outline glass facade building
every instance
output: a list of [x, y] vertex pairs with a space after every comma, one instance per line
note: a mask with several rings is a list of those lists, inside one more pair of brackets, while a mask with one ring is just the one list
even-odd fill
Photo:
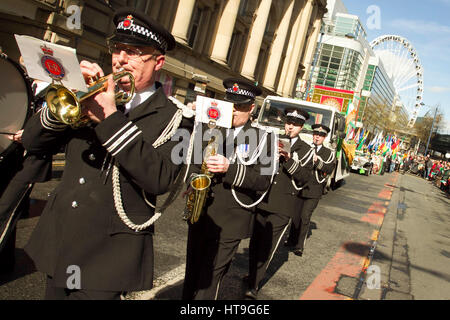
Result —
[[326, 44], [322, 44], [320, 51], [318, 65], [313, 76], [313, 82], [317, 84], [345, 90], [354, 90], [357, 85], [357, 81], [361, 70], [361, 66], [364, 59], [360, 52], [348, 48]]
[[[312, 82], [317, 84], [345, 90], [355, 90], [359, 76], [362, 71], [362, 66], [364, 59], [364, 51], [353, 47], [349, 47], [342, 44], [324, 41], [319, 48], [319, 56], [316, 69], [314, 71]], [[365, 39], [366, 33], [357, 16], [346, 14], [338, 13], [333, 23], [328, 24], [325, 29], [328, 39], [335, 37], [356, 40], [361, 39]]]
[[359, 38], [365, 39], [367, 35], [358, 17], [352, 15], [342, 14], [337, 13], [336, 17], [334, 29], [334, 34], [337, 36], [345, 36], [352, 35], [356, 39], [361, 39]]
[[[318, 58], [312, 76], [312, 87], [321, 86], [350, 91], [354, 91], [353, 103], [358, 105], [358, 115], [357, 120], [365, 125], [369, 125], [373, 128], [384, 129], [385, 123], [379, 119], [389, 119], [394, 122], [394, 111], [401, 126], [407, 117], [403, 105], [396, 100], [396, 91], [381, 61], [376, 57], [367, 40], [367, 34], [358, 17], [347, 13], [338, 12], [324, 20], [325, 26], [325, 34], [322, 41], [318, 47]], [[314, 96], [318, 100], [319, 89]]]
[[376, 64], [369, 64], [364, 81], [363, 90], [370, 91], [370, 99], [365, 99], [362, 109], [360, 105], [359, 118], [364, 122], [374, 123], [375, 119], [386, 118], [390, 116], [391, 111], [395, 110], [395, 89], [390, 79], [387, 75], [383, 68]]

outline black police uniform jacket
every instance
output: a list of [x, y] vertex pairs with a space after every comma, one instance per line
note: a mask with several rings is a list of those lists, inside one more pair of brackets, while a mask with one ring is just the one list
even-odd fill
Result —
[[[257, 201], [259, 196], [269, 188], [272, 176], [269, 172], [273, 172], [274, 157], [271, 146], [274, 137], [269, 133], [260, 158], [253, 165], [243, 165], [237, 157], [234, 162], [230, 163], [228, 171], [223, 174], [214, 174], [210, 188], [210, 192], [205, 205], [205, 209], [200, 219], [207, 225], [205, 229], [208, 233], [207, 237], [233, 239], [243, 239], [250, 236], [253, 228], [255, 207], [247, 208], [242, 206], [237, 202], [232, 193], [232, 188], [234, 189], [237, 199], [242, 203], [246, 205], [250, 205]], [[229, 153], [230, 149], [240, 153], [240, 146], [237, 144], [243, 141], [248, 145], [249, 149], [246, 153], [249, 157], [241, 153], [244, 161], [248, 161], [253, 152], [261, 140], [264, 131], [260, 129], [252, 127], [249, 120], [234, 139], [228, 139], [222, 142], [223, 146], [222, 151], [225, 156], [229, 155], [224, 153]], [[258, 134], [258, 141], [252, 143], [244, 137], [247, 130], [255, 130]], [[190, 172], [200, 173], [200, 164], [191, 166]], [[224, 140], [226, 136], [225, 130], [221, 129]], [[208, 142], [203, 144], [203, 151]]]
[[270, 188], [269, 192], [264, 199], [258, 206], [258, 208], [272, 213], [282, 214], [287, 217], [293, 217], [296, 213], [299, 206], [300, 198], [298, 197], [299, 191], [295, 188], [300, 188], [305, 182], [304, 174], [313, 169], [313, 164], [312, 160], [306, 162], [302, 162], [303, 166], [298, 162], [294, 160], [292, 156], [296, 152], [299, 160], [307, 155], [312, 149], [310, 145], [306, 143], [299, 137], [295, 143], [291, 147], [291, 158], [287, 161], [280, 161], [279, 169], [275, 178]]
[[[66, 287], [68, 277], [72, 275], [68, 266], [78, 266], [81, 273], [81, 289], [108, 291], [127, 291], [148, 289], [152, 288], [153, 274], [153, 258], [152, 227], [136, 233], [118, 217], [113, 198], [111, 173], [108, 178], [104, 159], [113, 156], [119, 167], [123, 206], [130, 220], [136, 224], [142, 224], [154, 215], [154, 210], [146, 204], [143, 194], [143, 189], [149, 202], [156, 203], [156, 196], [167, 192], [182, 167], [171, 162], [171, 151], [177, 142], [169, 141], [156, 149], [151, 145], [160, 135], [177, 110], [176, 106], [167, 99], [161, 87], [151, 97], [125, 115], [120, 110], [93, 127], [87, 127], [76, 130], [66, 127], [53, 119], [45, 107], [32, 118], [24, 132], [23, 143], [26, 149], [34, 153], [47, 153], [66, 143], [66, 164], [61, 182], [51, 195], [39, 221], [25, 249], [35, 263], [37, 269], [53, 277], [56, 287]], [[186, 121], [180, 126], [189, 128], [190, 122]]]
[[301, 170], [305, 180], [304, 187], [301, 191], [301, 197], [306, 198], [322, 198], [324, 188], [327, 182], [326, 177], [332, 173], [335, 167], [336, 161], [335, 156], [335, 152], [330, 149], [323, 146], [320, 149], [317, 153], [317, 156], [320, 157], [314, 164], [313, 170]]

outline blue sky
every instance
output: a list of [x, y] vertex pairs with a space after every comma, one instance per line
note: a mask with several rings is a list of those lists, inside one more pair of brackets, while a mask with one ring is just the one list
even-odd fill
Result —
[[[424, 90], [423, 101], [426, 105], [421, 109], [419, 116], [423, 115], [436, 105], [440, 103], [440, 110], [445, 116], [445, 129], [440, 132], [450, 134], [450, 12], [450, 0], [428, 0], [424, 1], [412, 0], [342, 0], [350, 14], [358, 15], [367, 32], [367, 38], [369, 42], [381, 35], [390, 34], [402, 36], [408, 39], [416, 50], [424, 70]], [[372, 25], [370, 18], [374, 12], [366, 10], [373, 5], [380, 7], [380, 29], [366, 27]]]

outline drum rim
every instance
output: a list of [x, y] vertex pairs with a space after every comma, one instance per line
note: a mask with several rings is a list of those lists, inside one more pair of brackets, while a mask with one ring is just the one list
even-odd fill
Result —
[[[18, 63], [9, 57], [5, 54], [0, 54], [0, 58], [5, 60], [11, 63], [18, 71], [24, 81], [27, 93], [28, 100], [28, 104], [25, 117], [22, 124], [21, 129], [24, 128], [27, 121], [31, 116], [31, 108], [34, 101], [31, 83], [31, 80], [26, 73], [22, 68], [19, 63]], [[14, 142], [13, 141], [7, 148], [0, 153], [0, 162], [2, 161], [12, 152], [20, 145]]]

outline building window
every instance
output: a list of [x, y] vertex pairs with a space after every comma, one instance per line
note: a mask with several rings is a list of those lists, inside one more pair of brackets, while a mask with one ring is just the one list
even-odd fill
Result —
[[198, 93], [194, 90], [195, 88], [195, 84], [193, 83], [189, 83], [187, 91], [185, 100], [185, 104], [192, 102], [196, 100], [196, 97]]
[[205, 96], [211, 98], [215, 98], [216, 96], [216, 92], [213, 91], [209, 89], [206, 89], [205, 94]]
[[196, 39], [198, 32], [200, 28], [200, 22], [203, 11], [200, 7], [196, 6], [193, 14], [189, 32], [188, 41], [188, 45], [192, 48]]
[[247, 12], [248, 0], [241, 0], [240, 3], [240, 5], [238, 13], [241, 16], [245, 16]]
[[230, 61], [230, 57], [233, 50], [234, 52], [234, 48], [235, 48], [238, 36], [238, 34], [234, 32], [232, 35], [231, 42], [230, 40], [230, 45], [228, 49], [227, 56], [226, 58], [228, 62]]

